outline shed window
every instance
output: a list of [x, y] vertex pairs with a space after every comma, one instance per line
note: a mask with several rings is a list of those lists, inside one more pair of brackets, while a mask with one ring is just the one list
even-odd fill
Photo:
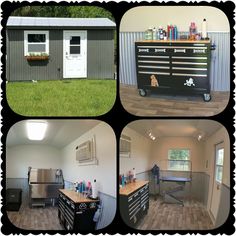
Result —
[[190, 171], [191, 169], [190, 154], [190, 150], [188, 149], [169, 149], [168, 152], [168, 170], [183, 171]]
[[72, 36], [70, 39], [70, 54], [80, 54], [80, 36]]
[[25, 31], [24, 34], [24, 47], [25, 57], [26, 55], [35, 54], [40, 54], [44, 53], [49, 54], [49, 35], [48, 31]]

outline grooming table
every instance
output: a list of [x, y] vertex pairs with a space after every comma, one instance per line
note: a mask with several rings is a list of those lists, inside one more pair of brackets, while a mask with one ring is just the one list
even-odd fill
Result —
[[183, 190], [186, 183], [187, 182], [191, 182], [191, 178], [182, 177], [168, 176], [164, 176], [166, 177], [161, 177], [160, 180], [162, 182], [174, 182], [178, 184], [178, 186], [174, 187], [173, 188], [169, 190], [164, 192], [164, 196], [168, 196], [175, 200], [177, 204], [181, 204], [183, 207], [184, 205], [183, 201], [178, 198], [172, 194]]

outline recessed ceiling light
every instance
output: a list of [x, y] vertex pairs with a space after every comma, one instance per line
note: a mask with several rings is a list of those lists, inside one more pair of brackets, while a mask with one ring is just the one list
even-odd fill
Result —
[[27, 134], [29, 139], [31, 140], [35, 140], [39, 141], [44, 139], [43, 138], [45, 137], [46, 127], [47, 129], [47, 123], [42, 121], [28, 121], [26, 125], [27, 129]]
[[152, 138], [153, 142], [156, 138], [150, 131], [148, 134], [151, 140]]

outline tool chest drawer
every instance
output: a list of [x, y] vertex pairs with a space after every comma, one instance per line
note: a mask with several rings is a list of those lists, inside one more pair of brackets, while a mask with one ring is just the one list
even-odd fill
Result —
[[[58, 208], [58, 215], [60, 223], [61, 223], [66, 230], [75, 230], [82, 231], [95, 229], [95, 222], [93, 221], [93, 217], [95, 213], [98, 208], [99, 202], [99, 200], [92, 200], [85, 198], [82, 194], [74, 192], [75, 191], [66, 190], [62, 189], [59, 193]], [[62, 193], [63, 190], [66, 194]], [[72, 200], [75, 199], [77, 200]]]
[[147, 91], [158, 92], [162, 92], [173, 93], [174, 96], [179, 93], [189, 95], [199, 94], [203, 95], [204, 101], [208, 101], [211, 99], [210, 94], [210, 84], [209, 80], [210, 74], [210, 56], [211, 48], [210, 41], [187, 41], [183, 42], [179, 40], [171, 41], [159, 41], [155, 41], [147, 42], [143, 41], [135, 43], [136, 60], [137, 80], [139, 92], [141, 96], [147, 96]]
[[146, 215], [149, 207], [149, 184], [147, 183], [141, 187], [137, 189], [136, 189], [131, 193], [127, 195], [120, 195], [120, 212], [125, 223], [131, 226], [134, 226], [145, 213]]

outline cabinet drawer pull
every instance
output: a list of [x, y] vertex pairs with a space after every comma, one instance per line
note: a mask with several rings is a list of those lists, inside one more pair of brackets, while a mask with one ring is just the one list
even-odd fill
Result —
[[207, 75], [205, 74], [191, 74], [177, 73], [172, 73], [173, 76], [186, 76], [199, 77], [207, 77]]
[[183, 52], [181, 53], [186, 53], [186, 49], [174, 49], [174, 53]]
[[155, 49], [155, 52], [166, 52], [166, 49]]
[[135, 212], [140, 209], [140, 205], [139, 205], [128, 214], [131, 215]]
[[194, 48], [193, 53], [205, 53], [205, 49], [195, 49]]
[[149, 52], [149, 49], [147, 48], [143, 49], [139, 49], [139, 52]]
[[136, 203], [136, 204], [129, 208], [129, 212], [132, 212], [134, 208], [135, 209], [138, 208], [136, 207], [140, 205], [140, 201], [139, 201], [137, 202]]
[[141, 198], [138, 198], [131, 203], [129, 205], [130, 208], [137, 203], [140, 199]]
[[128, 202], [132, 201], [133, 197], [129, 197], [131, 198], [128, 198]]

